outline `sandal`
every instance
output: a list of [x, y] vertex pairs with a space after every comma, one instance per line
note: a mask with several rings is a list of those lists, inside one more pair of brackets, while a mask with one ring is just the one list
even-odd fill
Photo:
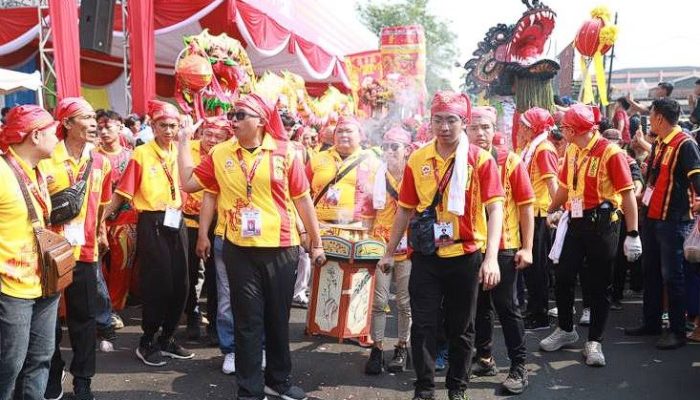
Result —
[[694, 342], [700, 342], [700, 329], [696, 328], [693, 332], [689, 333], [687, 337], [688, 340]]

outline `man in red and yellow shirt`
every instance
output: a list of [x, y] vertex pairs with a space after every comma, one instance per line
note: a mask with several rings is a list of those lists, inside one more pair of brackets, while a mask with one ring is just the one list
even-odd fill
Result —
[[518, 132], [519, 136], [518, 143], [524, 143], [521, 157], [525, 167], [528, 172], [535, 196], [534, 209], [534, 215], [533, 264], [523, 272], [528, 293], [527, 308], [525, 322], [526, 329], [549, 329], [548, 307], [549, 287], [548, 256], [552, 242], [552, 230], [546, 223], [547, 210], [557, 189], [556, 175], [558, 168], [558, 156], [555, 148], [548, 138], [549, 132], [555, 123], [551, 114], [546, 110], [535, 107], [526, 111], [520, 116]]
[[307, 167], [307, 172], [311, 185], [311, 191], [319, 220], [336, 223], [349, 223], [363, 221], [363, 216], [372, 211], [364, 209], [371, 194], [371, 177], [380, 165], [375, 153], [370, 150], [365, 150], [360, 147], [362, 136], [362, 126], [354, 117], [341, 116], [335, 129], [335, 145], [326, 151], [321, 152], [311, 160]]
[[[0, 147], [4, 154], [0, 159], [0, 239], [0, 339], [0, 399], [18, 398], [43, 399], [45, 391], [50, 361], [53, 354], [59, 295], [42, 297], [40, 261], [29, 211], [32, 206], [42, 229], [47, 225], [51, 204], [43, 176], [36, 167], [40, 160], [49, 158], [58, 141], [55, 134], [56, 123], [50, 114], [38, 106], [26, 105], [12, 108], [7, 115], [5, 124], [0, 131]], [[26, 203], [21, 184], [25, 187], [31, 203]]]
[[[296, 223], [297, 212], [311, 240], [311, 262], [321, 266], [325, 261], [318, 225], [309, 193], [309, 184], [295, 149], [289, 142], [276, 107], [271, 107], [257, 94], [249, 94], [236, 101], [232, 122], [237, 141], [228, 141], [216, 146], [195, 170], [190, 155], [185, 151], [189, 138], [184, 134], [180, 136], [180, 165], [184, 190], [191, 192], [203, 189], [218, 194], [218, 202], [232, 204], [220, 218], [225, 218], [223, 257], [228, 274], [235, 324], [236, 352], [235, 359], [238, 389], [238, 398], [263, 398], [266, 393], [282, 398], [303, 399], [307, 397], [302, 389], [292, 385], [290, 377], [292, 364], [289, 348], [289, 316], [295, 280], [295, 269], [298, 263], [300, 239]], [[263, 335], [265, 339], [267, 364], [264, 374], [261, 369]]]
[[501, 323], [511, 365], [508, 377], [502, 384], [507, 391], [516, 394], [522, 393], [528, 385], [527, 372], [525, 366], [526, 352], [523, 320], [514, 298], [517, 271], [525, 269], [532, 263], [532, 240], [534, 228], [533, 206], [534, 195], [530, 181], [520, 157], [506, 148], [494, 146], [495, 129], [497, 115], [494, 107], [476, 107], [472, 113], [472, 120], [467, 127], [467, 132], [470, 142], [490, 152], [497, 162], [501, 181], [505, 194], [503, 229], [498, 258], [501, 276], [501, 282], [497, 287], [489, 291], [480, 291], [476, 316], [476, 337], [475, 341], [477, 357], [472, 373], [483, 376], [496, 374], [498, 370], [492, 353], [494, 320], [493, 311], [494, 307]]
[[620, 225], [620, 208], [624, 212], [626, 229], [628, 233], [624, 246], [625, 254], [631, 262], [640, 257], [642, 248], [637, 231], [637, 208], [632, 179], [624, 152], [616, 145], [603, 138], [597, 130], [601, 112], [595, 107], [578, 104], [566, 111], [561, 123], [562, 132], [569, 142], [563, 166], [559, 174], [559, 187], [550, 207], [549, 221], [553, 223], [557, 218], [554, 212], [565, 204], [569, 219], [564, 218], [557, 228], [557, 236], [564, 239], [561, 248], [556, 247], [552, 253], [560, 252], [556, 269], [556, 299], [558, 311], [558, 326], [554, 332], [540, 342], [540, 348], [545, 351], [555, 351], [565, 346], [574, 344], [579, 338], [573, 326], [574, 288], [581, 269], [586, 268], [588, 290], [591, 298], [591, 324], [583, 351], [586, 364], [590, 366], [602, 366], [606, 364], [601, 343], [610, 305], [608, 289], [611, 283], [613, 265], [616, 256]]
[[[399, 195], [399, 209], [395, 218], [385, 256], [378, 262], [378, 268], [385, 269], [393, 265], [395, 252], [413, 214], [419, 214], [413, 221], [410, 244], [413, 248], [411, 277], [409, 283], [412, 316], [411, 343], [414, 367], [416, 372], [415, 397], [422, 399], [432, 398], [434, 391], [435, 336], [440, 308], [444, 307], [450, 359], [446, 382], [450, 399], [462, 399], [465, 395], [474, 342], [474, 319], [480, 281], [487, 291], [499, 284], [500, 276], [497, 258], [502, 226], [504, 193], [500, 181], [496, 162], [488, 152], [470, 143], [464, 131], [471, 118], [471, 103], [466, 95], [449, 92], [438, 92], [433, 99], [431, 109], [431, 125], [435, 138], [409, 156]], [[444, 190], [442, 196], [436, 194], [441, 185]]]
[[[104, 206], [109, 203], [112, 193], [111, 165], [106, 157], [96, 151], [93, 144], [97, 138], [97, 126], [95, 112], [90, 104], [82, 98], [63, 98], [56, 107], [56, 118], [60, 123], [57, 133], [61, 140], [49, 160], [42, 161], [39, 167], [46, 177], [49, 191], [52, 196], [76, 184], [85, 178], [85, 194], [79, 213], [74, 219], [52, 226], [74, 246], [74, 254], [77, 261], [72, 283], [65, 291], [67, 311], [67, 324], [73, 350], [70, 371], [74, 378], [73, 384], [76, 395], [91, 395], [91, 380], [95, 373], [96, 353], [96, 310], [98, 305], [97, 274], [99, 249], [98, 234], [101, 228]], [[64, 363], [61, 358], [59, 345], [61, 338], [58, 333], [57, 344], [47, 390], [60, 383]], [[54, 209], [59, 205], [53, 204]]]
[[[407, 240], [405, 232], [394, 258], [395, 262], [393, 268], [375, 273], [375, 292], [372, 307], [371, 335], [373, 342], [372, 352], [365, 366], [365, 373], [371, 375], [380, 374], [384, 369], [383, 352], [383, 342], [386, 325], [386, 311], [392, 278], [396, 284], [396, 301], [398, 312], [398, 342], [395, 348], [393, 357], [386, 366], [388, 371], [393, 373], [405, 371], [408, 356], [407, 350], [411, 321], [410, 299], [408, 291], [408, 284], [411, 271], [411, 261], [409, 260]], [[371, 202], [375, 213], [371, 236], [385, 243], [390, 239], [391, 228], [398, 208], [398, 197], [411, 143], [411, 134], [398, 126], [390, 129], [384, 134], [382, 146], [383, 152], [383, 162], [375, 174]]]
[[[185, 305], [189, 284], [187, 265], [187, 233], [182, 218], [182, 201], [177, 159], [178, 150], [174, 142], [180, 129], [180, 115], [175, 105], [151, 99], [148, 112], [155, 139], [135, 149], [118, 186], [108, 210], [109, 214], [117, 210], [126, 201], [130, 201], [139, 214], [137, 226], [137, 255], [139, 262], [139, 284], [142, 294], [142, 335], [136, 353], [137, 357], [148, 366], [160, 367], [166, 364], [162, 356], [178, 359], [191, 359], [195, 354], [185, 349], [175, 341], [174, 334]], [[156, 343], [154, 339], [159, 330], [163, 330]], [[189, 126], [188, 131], [196, 128]]]
[[[200, 259], [196, 253], [196, 247], [199, 223], [199, 217], [203, 196], [203, 190], [188, 194], [183, 207], [183, 217], [187, 227], [188, 241], [188, 266], [190, 283], [188, 298], [185, 308], [185, 314], [187, 318], [187, 334], [189, 339], [196, 340], [201, 337], [201, 322], [202, 318], [197, 304], [200, 296], [202, 287], [198, 283], [201, 276]], [[201, 134], [199, 139], [190, 142], [189, 150], [195, 164], [199, 164], [214, 146], [227, 140], [232, 137], [233, 133], [229, 120], [223, 116], [206, 118], [200, 128]], [[217, 298], [214, 258], [204, 260], [204, 286], [207, 293], [207, 311], [210, 321], [208, 332], [210, 338], [214, 338], [216, 334], [216, 320]]]

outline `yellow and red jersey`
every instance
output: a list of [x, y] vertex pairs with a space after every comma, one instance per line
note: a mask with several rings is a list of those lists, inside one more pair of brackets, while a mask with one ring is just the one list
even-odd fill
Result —
[[[296, 227], [296, 210], [293, 201], [308, 194], [309, 186], [302, 163], [297, 156], [295, 148], [287, 141], [276, 140], [269, 134], [265, 134], [262, 144], [251, 152], [240, 146], [238, 142], [228, 141], [215, 146], [207, 157], [194, 169], [195, 179], [208, 191], [218, 194], [218, 208], [226, 210], [225, 215], [219, 215], [220, 219], [225, 218], [225, 239], [236, 245], [246, 247], [284, 247], [300, 245], [299, 236]], [[259, 210], [262, 223], [260, 236], [243, 237], [241, 223], [243, 210], [251, 208]], [[248, 175], [253, 174], [251, 181], [252, 190], [250, 200], [247, 195], [247, 179], [242, 167], [242, 162], [246, 165], [245, 169]]]
[[[81, 246], [74, 246], [74, 255], [76, 260], [86, 262], [94, 262], [98, 260], [99, 250], [97, 240], [100, 207], [104, 206], [110, 202], [112, 195], [112, 168], [108, 159], [98, 152], [90, 145], [86, 145], [80, 159], [76, 160], [69, 156], [64, 142], [62, 140], [56, 147], [50, 159], [41, 161], [39, 167], [46, 179], [49, 194], [53, 195], [71, 186], [81, 179], [91, 156], [92, 159], [91, 171], [87, 177], [85, 197], [79, 215], [65, 224], [79, 223], [84, 225], [85, 244]], [[64, 233], [65, 225], [51, 228], [59, 233]]]
[[171, 142], [169, 150], [165, 152], [154, 140], [136, 148], [115, 192], [132, 201], [134, 208], [138, 211], [165, 211], [168, 207], [179, 209], [182, 205], [182, 196], [180, 190], [180, 180], [177, 159], [177, 148]]
[[[109, 160], [112, 167], [112, 190], [116, 190], [117, 187], [132, 155], [132, 151], [124, 146], [119, 152], [110, 152], [100, 148], [98, 151], [105, 156]], [[138, 217], [138, 215], [129, 202], [122, 205], [118, 211], [117, 217], [113, 220], [108, 218], [105, 222], [107, 226], [129, 224], [136, 224]]]
[[333, 188], [339, 192], [338, 201], [329, 201], [328, 192], [320, 197], [315, 206], [319, 221], [341, 221], [345, 222], [360, 221], [362, 217], [372, 211], [366, 209], [367, 204], [371, 204], [372, 188], [372, 178], [380, 163], [373, 151], [360, 149], [343, 160], [334, 147], [316, 155], [307, 166], [307, 173], [311, 186], [311, 192], [315, 200], [321, 190], [330, 182], [334, 180], [339, 171], [343, 171], [359, 158], [364, 157], [363, 161], [338, 181], [332, 184]]
[[[203, 191], [199, 191], [192, 193], [188, 193], [184, 202], [183, 209], [183, 215], [185, 223], [188, 228], [199, 228], [198, 218], [201, 208], [203, 196]], [[201, 140], [194, 140], [189, 142], [189, 150], [191, 154], [194, 165], [198, 165], [206, 154], [202, 154], [201, 144]]]
[[[398, 198], [395, 198], [387, 189], [385, 205], [383, 209], [375, 211], [373, 224], [371, 234], [372, 237], [385, 243], [388, 243], [395, 216], [398, 210]], [[387, 181], [387, 185], [391, 186], [394, 193], [398, 195], [401, 185], [389, 172], [386, 173]], [[395, 261], [402, 261], [407, 259], [409, 254], [409, 249], [407, 249], [402, 252], [395, 255]], [[371, 207], [371, 199], [370, 203], [369, 207]]]
[[[472, 144], [468, 151], [468, 183], [465, 192], [465, 212], [462, 217], [447, 212], [450, 185], [448, 184], [437, 210], [437, 221], [452, 223], [454, 238], [463, 242], [441, 247], [437, 251], [437, 256], [446, 258], [469, 254], [486, 248], [487, 228], [485, 206], [494, 202], [503, 202], [504, 196], [496, 162], [490, 153]], [[422, 213], [432, 202], [440, 181], [447, 169], [450, 161], [455, 155], [444, 159], [437, 153], [435, 139], [412, 153], [407, 163], [399, 196], [399, 205]]]
[[529, 175], [535, 196], [534, 209], [534, 213], [535, 217], [546, 217], [548, 209], [552, 200], [546, 183], [548, 178], [556, 178], [558, 169], [558, 157], [555, 146], [548, 140], [545, 140], [537, 146], [533, 154], [530, 164], [525, 166]]
[[[28, 209], [19, 183], [13, 171], [4, 158], [0, 157], [0, 178], [3, 183], [0, 189], [0, 249], [0, 290], [3, 294], [17, 298], [28, 299], [39, 298], [42, 294], [40, 279], [39, 258], [34, 231], [30, 221]], [[50, 214], [51, 204], [47, 188], [41, 173], [38, 169], [33, 169], [28, 165], [10, 148], [8, 152], [24, 172], [31, 183], [28, 191], [41, 226], [45, 226], [44, 214], [41, 202], [46, 208], [46, 212]], [[41, 197], [39, 202], [35, 196]]]
[[588, 210], [596, 208], [605, 201], [610, 201], [615, 209], [621, 206], [621, 192], [630, 189], [634, 188], [629, 167], [624, 152], [616, 145], [608, 141], [596, 132], [584, 149], [572, 144], [567, 147], [565, 161], [559, 174], [559, 184], [568, 191], [567, 209], [571, 210], [571, 201], [575, 198], [581, 198], [583, 202], [583, 209]]
[[528, 175], [523, 162], [520, 157], [516, 154], [503, 148], [498, 148], [495, 153], [501, 179], [501, 183], [504, 189], [505, 196], [504, 209], [503, 228], [500, 245], [500, 249], [520, 249], [522, 245], [520, 231], [520, 220], [519, 207], [526, 204], [534, 203], [535, 199], [534, 192]]

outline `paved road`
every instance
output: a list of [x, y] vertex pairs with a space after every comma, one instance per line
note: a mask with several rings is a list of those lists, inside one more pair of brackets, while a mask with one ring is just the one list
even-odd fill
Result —
[[[537, 350], [537, 342], [549, 332], [540, 331], [526, 335], [529, 352], [530, 387], [519, 399], [569, 399], [574, 400], [613, 399], [700, 400], [700, 345], [690, 345], [680, 350], [663, 352], [653, 348], [653, 339], [630, 339], [622, 335], [621, 327], [634, 323], [640, 312], [639, 300], [625, 303], [624, 312], [612, 312], [604, 345], [608, 367], [596, 369], [583, 365], [579, 348], [550, 354], [543, 354]], [[115, 353], [98, 353], [98, 374], [92, 383], [97, 400], [129, 399], [140, 400], [163, 399], [234, 399], [235, 377], [223, 375], [220, 371], [222, 357], [217, 349], [191, 343], [185, 344], [196, 350], [196, 358], [188, 361], [171, 361], [165, 368], [150, 368], [138, 362], [133, 352], [139, 337], [139, 309], [133, 308], [125, 311], [127, 328], [120, 330]], [[294, 382], [306, 390], [312, 399], [335, 400], [347, 399], [378, 400], [411, 399], [413, 375], [412, 370], [403, 374], [368, 377], [363, 374], [363, 365], [370, 351], [351, 344], [338, 344], [334, 339], [304, 336], [305, 311], [296, 309], [292, 311], [291, 334], [294, 369]], [[507, 397], [498, 391], [498, 383], [507, 375], [507, 361], [502, 342], [502, 335], [499, 328], [496, 332], [498, 341], [496, 357], [502, 372], [498, 377], [472, 380], [469, 392], [472, 399], [499, 399]], [[444, 374], [439, 374], [437, 399], [445, 399]], [[68, 337], [64, 334], [64, 352], [69, 353]], [[67, 390], [71, 388], [69, 376], [64, 386]], [[578, 333], [586, 333], [583, 327]]]

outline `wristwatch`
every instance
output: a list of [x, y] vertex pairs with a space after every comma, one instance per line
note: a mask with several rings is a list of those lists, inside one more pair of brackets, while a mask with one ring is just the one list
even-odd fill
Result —
[[637, 230], [627, 231], [626, 236], [627, 236], [635, 238], [639, 236], [639, 232]]

